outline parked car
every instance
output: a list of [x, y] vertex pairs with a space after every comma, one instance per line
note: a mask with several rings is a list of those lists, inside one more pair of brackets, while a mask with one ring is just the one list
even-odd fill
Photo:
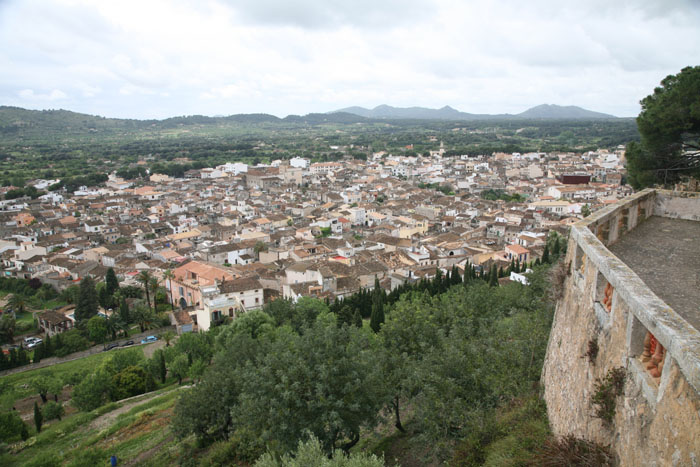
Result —
[[144, 344], [154, 342], [158, 340], [159, 339], [155, 336], [148, 336], [141, 340], [141, 344]]
[[122, 347], [133, 345], [134, 345], [134, 341], [132, 340], [128, 340], [130, 341], [126, 341], [121, 344]]
[[111, 343], [107, 345], [104, 350], [107, 351], [111, 350], [120, 346], [119, 345], [118, 343]]
[[40, 338], [32, 337], [25, 338], [25, 340], [26, 348], [31, 349], [37, 346], [43, 342], [44, 341]]

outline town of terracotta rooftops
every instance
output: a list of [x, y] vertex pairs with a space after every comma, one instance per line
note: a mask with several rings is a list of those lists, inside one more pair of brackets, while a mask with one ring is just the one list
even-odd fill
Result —
[[108, 2], [92, 0], [0, 1], [0, 467], [144, 466], [339, 467], [495, 466], [700, 466], [700, 65], [700, 1], [487, 1], [160, 0]]
[[[466, 263], [478, 269], [508, 268], [513, 260], [524, 266], [541, 258], [550, 230], [563, 234], [584, 215], [628, 196], [633, 189], [620, 183], [624, 172], [624, 148], [576, 153], [502, 153], [446, 157], [443, 147], [422, 155], [408, 156], [379, 152], [369, 153], [366, 161], [345, 157], [335, 162], [315, 162], [299, 157], [256, 165], [234, 162], [188, 171], [178, 178], [157, 173], [128, 181], [112, 173], [102, 186], [82, 187], [72, 193], [50, 192], [35, 199], [27, 197], [1, 201], [5, 222], [2, 250], [4, 276], [37, 280], [61, 292], [89, 276], [97, 282], [104, 281], [108, 268], [113, 268], [122, 286], [141, 287], [139, 276], [144, 270], [163, 284], [176, 309], [187, 310], [172, 317], [179, 330], [207, 331], [213, 323], [242, 310], [253, 310], [278, 297], [294, 300], [306, 296], [334, 301], [372, 286], [376, 277], [386, 290], [433, 277], [437, 268], [450, 271], [454, 265], [463, 273]], [[57, 180], [34, 180], [32, 185], [43, 190]], [[228, 282], [236, 283], [234, 295], [229, 291]], [[46, 332], [55, 332], [47, 320]], [[168, 269], [175, 277], [163, 278]]]

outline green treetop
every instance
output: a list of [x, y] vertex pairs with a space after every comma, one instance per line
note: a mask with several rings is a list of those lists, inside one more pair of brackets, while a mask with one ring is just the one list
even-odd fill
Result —
[[670, 75], [663, 79], [653, 93], [641, 100], [642, 111], [636, 119], [642, 142], [628, 144], [626, 153], [629, 182], [634, 188], [641, 188], [655, 184], [669, 184], [678, 180], [681, 175], [700, 176], [700, 66], [683, 68], [677, 75]]

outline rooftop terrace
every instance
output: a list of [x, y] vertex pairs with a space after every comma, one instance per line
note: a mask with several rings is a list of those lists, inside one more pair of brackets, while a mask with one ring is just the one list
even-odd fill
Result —
[[633, 270], [654, 293], [696, 329], [700, 331], [700, 222], [656, 216], [652, 216], [624, 235], [608, 249]]

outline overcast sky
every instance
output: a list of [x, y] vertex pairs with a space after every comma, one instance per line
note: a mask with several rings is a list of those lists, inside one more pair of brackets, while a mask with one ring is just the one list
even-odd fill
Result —
[[112, 117], [155, 118], [194, 114], [215, 115], [262, 112], [279, 115], [325, 112], [353, 105], [372, 107], [377, 105], [441, 107], [447, 105], [472, 113], [518, 113], [541, 103], [574, 105], [619, 116], [635, 116], [639, 111], [639, 100], [651, 92], [662, 78], [690, 65], [700, 65], [700, 0], [687, 0], [157, 0], [0, 0], [0, 104], [36, 109], [59, 108]]

